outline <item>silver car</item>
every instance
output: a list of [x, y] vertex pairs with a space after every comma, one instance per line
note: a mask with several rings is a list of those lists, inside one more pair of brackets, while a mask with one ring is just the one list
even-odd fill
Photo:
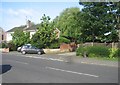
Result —
[[30, 53], [34, 54], [33, 53], [35, 54], [36, 53], [40, 55], [42, 53], [42, 49], [39, 49], [34, 46], [28, 45], [23, 45], [21, 48], [21, 53], [23, 54]]

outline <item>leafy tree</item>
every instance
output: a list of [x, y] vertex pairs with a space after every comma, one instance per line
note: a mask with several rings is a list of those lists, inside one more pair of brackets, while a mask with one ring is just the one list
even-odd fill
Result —
[[[101, 42], [105, 40], [105, 41], [107, 40], [114, 41], [118, 41], [118, 38], [116, 28], [117, 22], [116, 24], [117, 20], [116, 17], [118, 14], [118, 12], [119, 8], [117, 3], [107, 2], [85, 2], [81, 3], [80, 1], [80, 5], [83, 5], [84, 7], [82, 11], [83, 14], [81, 15], [83, 16], [82, 19], [84, 21], [80, 22], [82, 23], [82, 35], [86, 37], [86, 41], [92, 41], [94, 42], [96, 40], [102, 41]], [[110, 33], [109, 37], [104, 35], [106, 34], [104, 33], [108, 33], [109, 31]]]
[[27, 32], [26, 33], [21, 30], [17, 29], [19, 30], [15, 30], [15, 31], [12, 35], [12, 39], [13, 45], [14, 43], [17, 47], [22, 45], [25, 44], [30, 43], [30, 34], [31, 33]]
[[80, 36], [80, 29], [79, 22], [77, 20], [78, 16], [77, 16], [80, 11], [79, 8], [75, 7], [71, 7], [73, 8], [66, 8], [64, 11], [63, 9], [63, 13], [62, 11], [59, 17], [58, 15], [53, 21], [57, 24], [55, 25], [59, 30], [60, 28], [61, 34], [61, 36], [66, 38], [70, 40], [72, 42], [77, 42], [75, 41], [79, 40]]
[[37, 46], [39, 48], [44, 48], [49, 47], [51, 43], [55, 40], [55, 36], [54, 29], [52, 23], [51, 21], [50, 23], [50, 17], [45, 15], [45, 13], [40, 20], [42, 21], [39, 27], [37, 32], [33, 35], [32, 39], [31, 40], [33, 41], [31, 41], [33, 45]]

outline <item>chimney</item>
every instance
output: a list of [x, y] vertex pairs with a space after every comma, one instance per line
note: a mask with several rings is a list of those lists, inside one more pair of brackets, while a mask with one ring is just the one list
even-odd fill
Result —
[[31, 27], [31, 21], [29, 20], [27, 20], [26, 25], [27, 23], [27, 28]]

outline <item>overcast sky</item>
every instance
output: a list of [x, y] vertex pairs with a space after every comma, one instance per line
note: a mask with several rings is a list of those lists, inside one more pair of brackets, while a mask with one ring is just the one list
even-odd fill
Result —
[[27, 24], [26, 23], [26, 18], [30, 20], [35, 23], [35, 24], [40, 23], [40, 18], [41, 18], [43, 14], [47, 14], [46, 15], [51, 17], [53, 19], [57, 16], [66, 8], [75, 7], [79, 7], [81, 10], [81, 7], [78, 2], [79, 1], [74, 2], [71, 0], [69, 2], [66, 0], [63, 1], [65, 2], [60, 1], [59, 3], [59, 0], [56, 3], [54, 0], [47, 2], [47, 0], [42, 0], [38, 2], [36, 0], [32, 0], [35, 2], [29, 1], [23, 2], [26, 0], [22, 1], [24, 0], [21, 0], [21, 2], [19, 2], [16, 0], [16, 2], [13, 0], [10, 1], [12, 2], [7, 1], [9, 0], [5, 0], [1, 2], [0, 5], [0, 27], [1, 27], [6, 31], [12, 28], [18, 26]]

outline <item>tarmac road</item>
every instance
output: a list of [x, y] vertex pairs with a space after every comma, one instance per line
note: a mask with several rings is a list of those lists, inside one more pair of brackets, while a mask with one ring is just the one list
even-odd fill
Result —
[[[58, 59], [55, 58], [60, 55], [45, 55], [47, 54], [42, 55], [30, 54], [24, 55], [17, 53], [19, 54], [13, 53], [14, 54], [7, 53], [3, 53], [2, 56], [2, 66], [3, 72], [1, 73], [2, 77], [2, 82], [5, 83], [118, 83], [118, 69], [117, 67], [109, 66], [96, 65], [92, 64], [76, 63], [67, 63], [62, 60]], [[62, 55], [63, 57], [66, 55]], [[54, 58], [51, 57], [55, 56], [54, 57]]]

